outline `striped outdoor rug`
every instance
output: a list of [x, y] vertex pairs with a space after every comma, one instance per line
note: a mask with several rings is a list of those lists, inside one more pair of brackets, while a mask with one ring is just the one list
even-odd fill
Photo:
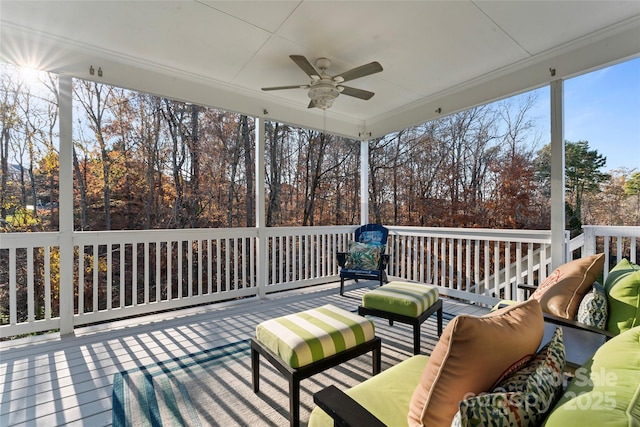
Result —
[[[118, 373], [114, 377], [112, 399], [113, 426], [278, 426], [289, 425], [288, 384], [282, 375], [261, 357], [260, 372], [261, 376], [260, 391], [257, 395], [252, 392], [249, 340], [243, 340], [141, 368]], [[301, 425], [305, 425], [314, 406], [312, 395], [328, 385], [334, 384], [343, 390], [371, 378], [371, 354], [366, 354], [305, 380], [301, 383]], [[382, 370], [390, 367], [412, 355], [412, 335], [410, 327], [396, 326], [390, 327], [385, 320], [376, 323], [376, 334], [383, 339], [382, 358]], [[435, 334], [435, 315], [423, 325], [423, 352], [429, 353], [437, 341]], [[454, 316], [444, 313], [444, 321], [450, 320]]]
[[248, 364], [250, 353], [249, 340], [244, 340], [208, 350], [163, 362], [142, 368], [119, 373], [114, 376], [112, 400], [113, 426], [190, 426], [211, 425], [225, 404], [231, 404], [227, 396], [233, 392], [234, 383], [242, 379], [231, 373], [246, 371], [250, 381], [250, 368]]

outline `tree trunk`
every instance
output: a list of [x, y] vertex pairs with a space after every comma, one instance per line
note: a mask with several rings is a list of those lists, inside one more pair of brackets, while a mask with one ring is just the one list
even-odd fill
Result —
[[254, 176], [254, 171], [255, 165], [253, 159], [253, 152], [250, 135], [251, 136], [248, 122], [248, 118], [246, 115], [242, 115], [240, 119], [242, 124], [243, 133], [242, 133], [244, 145], [245, 172], [246, 176], [246, 227], [251, 227], [255, 225], [255, 205]]
[[0, 184], [0, 218], [5, 221], [8, 213], [6, 208], [7, 204], [6, 196], [7, 198], [7, 186], [9, 170], [8, 163], [9, 144], [10, 136], [10, 129], [4, 123], [0, 143], [0, 167], [1, 171]]
[[270, 134], [270, 142], [267, 146], [269, 157], [269, 201], [266, 214], [266, 226], [271, 226], [275, 225], [280, 211], [281, 175], [283, 164], [280, 160], [278, 149], [280, 142], [278, 138], [279, 130], [279, 124], [276, 122]]
[[238, 121], [236, 124], [236, 133], [232, 145], [232, 159], [230, 165], [231, 169], [228, 186], [227, 197], [227, 227], [233, 227], [233, 202], [236, 190], [235, 187], [235, 183], [240, 157], [240, 147], [241, 149], [240, 141], [242, 137], [242, 122]]
[[193, 104], [191, 106], [191, 137], [189, 138], [190, 144], [189, 146], [191, 161], [190, 194], [188, 206], [188, 217], [192, 228], [198, 227], [201, 206], [200, 183], [200, 143], [199, 120], [200, 106]]
[[73, 147], [73, 164], [74, 170], [76, 177], [76, 183], [78, 187], [80, 194], [81, 219], [81, 223], [80, 230], [83, 231], [87, 229], [87, 198], [85, 181], [79, 164], [75, 147]]

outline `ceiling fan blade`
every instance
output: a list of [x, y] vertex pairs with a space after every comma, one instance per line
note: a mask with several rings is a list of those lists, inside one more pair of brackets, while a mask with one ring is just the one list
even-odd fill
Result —
[[342, 88], [341, 94], [350, 96], [365, 100], [369, 100], [370, 99], [374, 96], [374, 92], [372, 92], [364, 90], [351, 87], [343, 86], [341, 86]]
[[307, 75], [313, 79], [320, 78], [320, 72], [309, 62], [305, 56], [299, 55], [290, 55], [290, 57]]
[[270, 87], [262, 88], [263, 92], [264, 91], [281, 90], [286, 89], [308, 89], [310, 85], [291, 85], [289, 86]]
[[337, 81], [338, 83], [345, 82], [383, 71], [382, 67], [379, 63], [374, 61], [368, 64], [363, 65], [337, 75], [333, 77], [334, 81]]

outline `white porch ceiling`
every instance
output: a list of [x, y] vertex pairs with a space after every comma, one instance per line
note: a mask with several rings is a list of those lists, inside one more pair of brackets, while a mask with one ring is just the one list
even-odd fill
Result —
[[[640, 1], [318, 1], [216, 1], [212, 0], [152, 1], [0, 1], [0, 60], [39, 67], [47, 70], [248, 114], [267, 118], [356, 138], [376, 137], [453, 112], [547, 84], [550, 80], [574, 75], [640, 54]], [[335, 74], [372, 61], [379, 61], [385, 71], [352, 81], [347, 85], [375, 92], [373, 99], [365, 101], [341, 95], [327, 112], [306, 108], [309, 101], [304, 88], [263, 93], [261, 87], [308, 83], [308, 77], [288, 57], [292, 54], [304, 55], [311, 61], [323, 56], [333, 61], [329, 74]], [[88, 75], [90, 66], [103, 71], [103, 77]], [[554, 78], [549, 74], [549, 68], [557, 70]]]

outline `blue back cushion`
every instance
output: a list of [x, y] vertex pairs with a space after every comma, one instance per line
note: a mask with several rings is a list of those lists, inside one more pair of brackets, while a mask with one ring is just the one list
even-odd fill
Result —
[[388, 229], [378, 224], [367, 224], [356, 229], [355, 234], [355, 240], [360, 243], [374, 244], [379, 245], [386, 245], [388, 234]]

